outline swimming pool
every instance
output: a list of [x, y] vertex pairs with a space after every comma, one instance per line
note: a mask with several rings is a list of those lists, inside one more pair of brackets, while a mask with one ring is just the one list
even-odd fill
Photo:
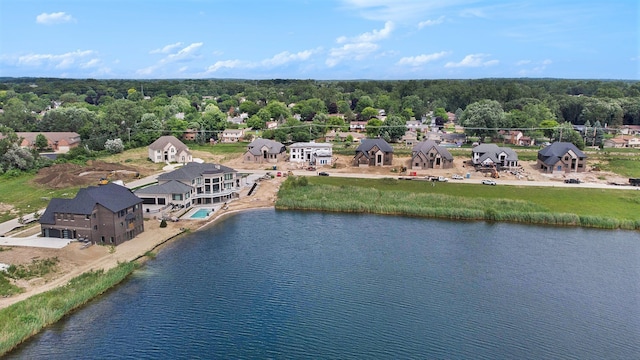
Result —
[[203, 219], [208, 217], [211, 211], [210, 209], [206, 209], [202, 208], [203, 209], [199, 209], [189, 217], [192, 219]]

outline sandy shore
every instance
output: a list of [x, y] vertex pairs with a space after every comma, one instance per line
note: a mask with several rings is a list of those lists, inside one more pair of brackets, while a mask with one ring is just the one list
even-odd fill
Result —
[[179, 237], [185, 230], [196, 231], [213, 223], [223, 217], [243, 210], [263, 208], [269, 208], [274, 206], [278, 190], [284, 178], [276, 178], [260, 182], [256, 192], [251, 196], [246, 196], [247, 188], [242, 192], [240, 198], [228, 204], [228, 208], [217, 210], [210, 219], [202, 220], [184, 220], [176, 222], [170, 222], [166, 228], [160, 228], [160, 221], [152, 219], [145, 221], [145, 231], [134, 239], [117, 246], [112, 251], [110, 247], [94, 245], [84, 249], [80, 243], [73, 243], [61, 249], [28, 248], [12, 247], [0, 252], [0, 263], [28, 263], [33, 260], [57, 257], [60, 261], [56, 272], [44, 278], [40, 278], [29, 281], [21, 281], [16, 284], [25, 289], [23, 293], [13, 296], [0, 299], [0, 308], [4, 308], [29, 297], [64, 285], [73, 278], [85, 272], [95, 270], [107, 270], [115, 267], [118, 263], [133, 261], [142, 257], [149, 251], [157, 252], [161, 249], [162, 245]]

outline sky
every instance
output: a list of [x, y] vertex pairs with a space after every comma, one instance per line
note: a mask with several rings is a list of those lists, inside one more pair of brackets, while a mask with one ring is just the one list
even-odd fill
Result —
[[383, 80], [428, 79], [525, 78], [605, 79], [640, 80], [640, 2], [636, 0], [533, 0], [511, 1], [476, 0], [101, 0], [0, 0], [0, 77], [37, 77], [115, 79], [201, 79], [214, 78], [347, 80], [360, 79]]

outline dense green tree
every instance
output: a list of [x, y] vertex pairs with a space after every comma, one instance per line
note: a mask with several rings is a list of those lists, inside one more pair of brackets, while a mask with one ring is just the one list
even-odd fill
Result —
[[494, 100], [482, 100], [471, 104], [463, 111], [462, 122], [465, 127], [468, 134], [476, 136], [494, 136], [497, 132], [497, 127], [501, 124], [505, 122], [505, 115], [501, 106], [500, 103]]
[[402, 109], [409, 109], [413, 112], [414, 116], [421, 116], [426, 113], [426, 108], [423, 101], [419, 96], [415, 95], [410, 95], [402, 98]]
[[81, 107], [60, 107], [46, 112], [45, 114], [40, 122], [39, 121], [36, 128], [38, 131], [49, 132], [53, 131], [62, 132], [77, 132], [84, 126], [88, 124], [93, 124], [97, 118], [97, 114], [94, 112]]
[[375, 138], [379, 136], [380, 135], [383, 124], [383, 123], [380, 119], [376, 118], [372, 118], [367, 122], [365, 130], [367, 137], [371, 138]]
[[246, 113], [250, 116], [252, 116], [256, 114], [260, 109], [262, 107], [253, 101], [244, 101], [239, 105], [239, 109], [241, 113]]
[[568, 122], [564, 122], [566, 123], [561, 124], [555, 129], [554, 134], [554, 140], [562, 142], [570, 142], [580, 149], [584, 149], [585, 145], [582, 135], [577, 131], [573, 129], [573, 125]]
[[357, 100], [356, 104], [353, 110], [356, 113], [361, 114], [364, 109], [368, 107], [374, 107], [374, 102], [370, 96], [366, 95], [365, 95], [361, 97], [353, 100]]
[[378, 110], [377, 110], [372, 107], [366, 107], [360, 112], [360, 116], [363, 121], [368, 121], [368, 120], [378, 116]]
[[42, 151], [45, 149], [49, 147], [48, 141], [46, 137], [42, 134], [37, 134], [35, 140], [35, 145], [38, 151]]
[[405, 134], [407, 130], [405, 120], [401, 116], [395, 115], [389, 115], [386, 119], [384, 123], [384, 130], [387, 134], [390, 141], [395, 142], [401, 139]]

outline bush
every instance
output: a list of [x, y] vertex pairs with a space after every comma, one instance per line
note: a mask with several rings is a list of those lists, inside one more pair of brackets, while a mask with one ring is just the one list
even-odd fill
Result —
[[167, 226], [167, 221], [164, 219], [162, 219], [160, 224], [160, 228], [166, 228]]

